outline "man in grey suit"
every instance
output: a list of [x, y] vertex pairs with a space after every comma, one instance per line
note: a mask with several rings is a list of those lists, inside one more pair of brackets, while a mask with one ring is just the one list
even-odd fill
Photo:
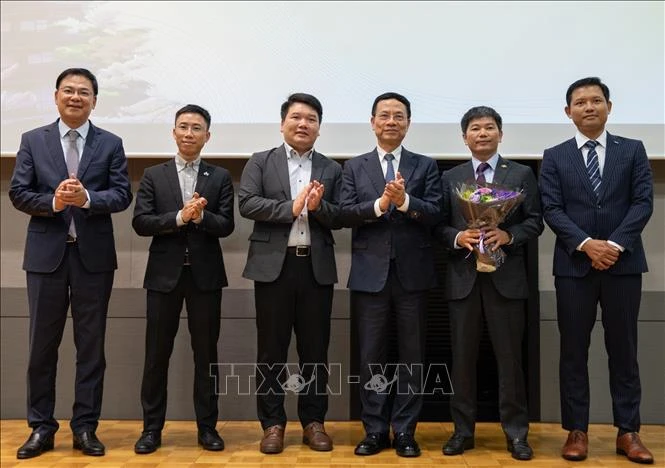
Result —
[[298, 413], [303, 429], [303, 442], [315, 451], [332, 451], [332, 440], [325, 431], [324, 422], [328, 406], [327, 385], [327, 355], [330, 333], [330, 320], [334, 284], [337, 280], [332, 229], [340, 228], [338, 203], [341, 183], [341, 166], [314, 150], [314, 142], [318, 139], [323, 107], [316, 97], [303, 93], [291, 94], [281, 107], [281, 130], [285, 143], [266, 151], [254, 153], [243, 169], [238, 197], [240, 213], [243, 217], [254, 220], [244, 277], [254, 280], [258, 350], [256, 375], [257, 411], [264, 433], [260, 446], [261, 452], [268, 454], [280, 453], [284, 446], [284, 431], [287, 420], [284, 405], [285, 367], [292, 330], [295, 332], [300, 363]]
[[[493, 108], [481, 106], [469, 109], [461, 119], [462, 136], [472, 155], [471, 160], [443, 173], [441, 178], [443, 197], [442, 222], [436, 229], [436, 235], [450, 251], [447, 267], [445, 290], [449, 306], [452, 340], [452, 382], [454, 393], [451, 399], [451, 412], [455, 428], [452, 436], [443, 447], [444, 455], [457, 455], [474, 447], [474, 435], [477, 406], [476, 393], [477, 357], [484, 315], [497, 361], [499, 378], [499, 407], [501, 423], [512, 457], [519, 460], [530, 460], [534, 454], [527, 441], [528, 427], [527, 403], [521, 356], [526, 312], [525, 303], [528, 293], [525, 259], [525, 246], [527, 242], [538, 237], [544, 228], [536, 178], [529, 167], [502, 158], [497, 151], [502, 137], [502, 118]], [[478, 229], [469, 229], [460, 209], [455, 190], [458, 184], [473, 180], [503, 185], [523, 192], [524, 200], [497, 228], [483, 232]], [[491, 273], [477, 272], [475, 258], [470, 252], [480, 241], [482, 233], [486, 245], [495, 250], [501, 247], [506, 254], [504, 263]]]
[[161, 434], [166, 418], [168, 369], [184, 301], [187, 308], [187, 318], [194, 358], [194, 404], [198, 433], [198, 442], [205, 450], [222, 451], [225, 443], [216, 430], [218, 415], [218, 386], [217, 347], [220, 331], [222, 288], [228, 285], [219, 238], [228, 237], [234, 231], [233, 186], [229, 171], [219, 166], [210, 164], [202, 159], [201, 151], [210, 137], [211, 115], [201, 106], [189, 104], [176, 111], [173, 135], [178, 151], [175, 157], [145, 170], [137, 194], [132, 225], [138, 236], [152, 236], [144, 282], [147, 294], [145, 358], [141, 394], [143, 413], [143, 431], [134, 448], [137, 454], [153, 453], [161, 444]]
[[62, 72], [56, 80], [55, 101], [60, 117], [56, 122], [25, 133], [22, 137], [8, 196], [16, 208], [30, 215], [26, 241], [23, 267], [26, 271], [30, 321], [30, 346], [27, 381], [28, 397], [27, 419], [33, 433], [16, 454], [19, 459], [35, 457], [54, 447], [54, 435], [60, 426], [54, 417], [58, 352], [70, 304], [76, 350], [76, 376], [73, 412], [70, 424], [73, 434], [73, 446], [87, 455], [104, 456], [105, 448], [96, 435], [101, 410], [104, 374], [106, 365], [104, 349], [107, 312], [117, 263], [111, 214], [126, 209], [131, 202], [132, 196], [123, 144], [119, 137], [93, 125], [89, 117], [97, 102], [98, 82], [88, 69], [72, 68]]
[[648, 270], [641, 234], [653, 212], [653, 178], [644, 145], [639, 141], [610, 134], [604, 127], [612, 107], [609, 89], [598, 77], [587, 77], [572, 83], [567, 90], [565, 112], [577, 128], [575, 137], [545, 151], [541, 167], [540, 184], [545, 220], [556, 236], [553, 261], [557, 302], [557, 318], [560, 334], [560, 388], [562, 427], [570, 433], [562, 449], [562, 457], [569, 460], [584, 460], [588, 454], [589, 388], [587, 361], [591, 333], [596, 321], [597, 307], [601, 306], [606, 349], [609, 357], [610, 391], [612, 397], [614, 424], [618, 429], [616, 451], [636, 463], [653, 463], [653, 456], [639, 438], [641, 389], [637, 356], [637, 333], [641, 294], [642, 274]]
[[[393, 446], [399, 456], [414, 457], [421, 455], [414, 435], [422, 404], [422, 389], [427, 291], [436, 284], [430, 228], [439, 220], [441, 196], [438, 167], [433, 159], [407, 150], [401, 145], [410, 125], [411, 107], [407, 98], [397, 93], [389, 92], [378, 96], [373, 103], [371, 122], [377, 141], [377, 147], [370, 152], [353, 158], [345, 163], [343, 174], [342, 201], [342, 215], [345, 225], [352, 227], [352, 262], [348, 285], [351, 292], [351, 311], [357, 317], [360, 355], [361, 417], [367, 436], [356, 446], [355, 455], [373, 455], [390, 446], [389, 433], [392, 425], [394, 436]], [[388, 333], [391, 317], [395, 317], [398, 336], [399, 362], [386, 367]]]

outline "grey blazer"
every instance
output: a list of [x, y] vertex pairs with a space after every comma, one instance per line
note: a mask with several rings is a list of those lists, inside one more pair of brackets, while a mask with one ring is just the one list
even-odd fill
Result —
[[[290, 186], [286, 153], [284, 145], [269, 150], [253, 154], [244, 167], [238, 192], [239, 210], [242, 217], [254, 220], [254, 227], [249, 239], [250, 243], [243, 277], [256, 281], [267, 282], [275, 281], [281, 272], [285, 257], [289, 235], [294, 219], [292, 213], [293, 201]], [[311, 178], [323, 184], [325, 189], [319, 210], [308, 213], [311, 243], [312, 266], [315, 279], [320, 285], [330, 285], [337, 282], [337, 273], [334, 252], [334, 240], [331, 229], [339, 229], [341, 225], [339, 218], [339, 202], [342, 169], [339, 164], [317, 152], [313, 152]]]

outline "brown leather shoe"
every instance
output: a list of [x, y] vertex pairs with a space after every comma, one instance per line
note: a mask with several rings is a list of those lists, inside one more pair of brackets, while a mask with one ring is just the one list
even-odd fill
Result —
[[265, 429], [263, 437], [260, 444], [260, 451], [265, 454], [273, 454], [282, 453], [284, 446], [284, 427], [280, 425], [274, 425]]
[[644, 446], [638, 434], [634, 432], [628, 433], [616, 438], [616, 454], [624, 455], [632, 462], [644, 464], [652, 464], [654, 461], [653, 456], [649, 450]]
[[331, 451], [333, 447], [332, 440], [326, 432], [322, 423], [315, 421], [304, 427], [303, 434], [303, 443], [309, 446], [312, 450], [319, 451]]
[[588, 438], [586, 433], [579, 430], [574, 430], [569, 433], [567, 440], [562, 449], [561, 453], [563, 458], [572, 461], [580, 461], [587, 458], [588, 450]]

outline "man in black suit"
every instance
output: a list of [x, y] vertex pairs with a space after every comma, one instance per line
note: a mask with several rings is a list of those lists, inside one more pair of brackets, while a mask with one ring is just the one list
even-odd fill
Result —
[[142, 454], [154, 452], [161, 444], [161, 434], [166, 416], [168, 367], [184, 301], [187, 307], [187, 317], [194, 357], [194, 405], [198, 430], [198, 442], [205, 450], [220, 451], [225, 447], [215, 428], [218, 416], [218, 397], [217, 346], [220, 330], [222, 288], [228, 285], [219, 238], [229, 236], [234, 229], [233, 188], [230, 173], [225, 169], [202, 160], [201, 151], [210, 137], [211, 114], [200, 106], [190, 104], [177, 111], [173, 136], [178, 148], [175, 158], [145, 170], [137, 195], [132, 225], [138, 236], [152, 236], [144, 283], [147, 293], [147, 315], [145, 360], [141, 394], [144, 419], [144, 430], [135, 445], [135, 453]]
[[62, 72], [56, 80], [55, 101], [60, 117], [55, 123], [26, 132], [22, 137], [8, 195], [16, 208], [30, 215], [23, 266], [27, 273], [27, 285], [30, 319], [30, 348], [27, 383], [28, 391], [27, 420], [33, 431], [26, 443], [18, 449], [17, 459], [34, 457], [54, 448], [54, 435], [59, 426], [54, 417], [56, 375], [58, 352], [70, 303], [77, 354], [76, 367], [75, 400], [70, 425], [74, 434], [73, 445], [87, 455], [104, 455], [105, 448], [95, 435], [101, 410], [105, 364], [104, 345], [107, 310], [117, 263], [111, 214], [127, 209], [132, 199], [122, 139], [93, 125], [88, 119], [97, 102], [98, 82], [88, 69], [72, 68]]
[[[422, 404], [422, 391], [427, 291], [436, 284], [430, 228], [439, 220], [441, 197], [438, 167], [433, 159], [406, 150], [402, 145], [410, 124], [411, 110], [408, 98], [393, 92], [379, 95], [373, 102], [371, 124], [377, 139], [376, 149], [347, 161], [344, 166], [342, 193], [342, 217], [345, 225], [352, 227], [352, 262], [348, 285], [351, 291], [351, 311], [357, 317], [360, 355], [361, 417], [367, 435], [355, 448], [356, 455], [373, 455], [390, 446], [389, 432], [391, 425], [394, 433], [393, 445], [398, 455], [406, 457], [420, 456], [420, 451], [414, 435]], [[399, 362], [386, 368], [388, 331], [392, 312], [395, 318], [398, 335]]]
[[[461, 119], [462, 136], [472, 155], [471, 160], [443, 173], [441, 178], [443, 197], [442, 222], [436, 229], [437, 236], [450, 251], [447, 269], [445, 289], [450, 314], [453, 362], [452, 367], [452, 382], [454, 393], [451, 399], [451, 412], [455, 428], [452, 436], [443, 447], [444, 455], [456, 455], [474, 447], [474, 433], [477, 408], [476, 395], [477, 357], [484, 315], [497, 361], [499, 380], [499, 407], [501, 423], [512, 457], [519, 460], [530, 460], [534, 454], [527, 441], [528, 425], [527, 403], [521, 356], [526, 313], [525, 304], [528, 294], [525, 259], [525, 246], [528, 241], [538, 237], [544, 229], [536, 178], [529, 167], [502, 158], [497, 151], [502, 137], [502, 118], [493, 108], [481, 106], [469, 109]], [[468, 229], [457, 199], [456, 190], [458, 184], [474, 180], [506, 186], [523, 192], [523, 202], [494, 230]], [[475, 256], [469, 254], [480, 241], [482, 233], [486, 245], [495, 250], [501, 247], [506, 255], [504, 263], [491, 273], [477, 272]]]
[[327, 356], [330, 334], [330, 321], [334, 284], [337, 280], [332, 229], [340, 228], [338, 203], [341, 183], [341, 166], [314, 150], [314, 142], [318, 139], [323, 107], [316, 97], [303, 93], [291, 94], [281, 107], [281, 131], [284, 137], [284, 144], [269, 150], [253, 154], [243, 170], [239, 191], [239, 207], [241, 216], [255, 221], [243, 276], [254, 281], [257, 331], [257, 360], [256, 379], [258, 416], [264, 431], [260, 451], [267, 454], [281, 453], [284, 445], [284, 431], [287, 420], [284, 405], [285, 364], [292, 332], [296, 335], [300, 367], [298, 413], [303, 429], [303, 442], [316, 451], [332, 451], [332, 440], [325, 431], [324, 422], [328, 406], [327, 385]]
[[560, 334], [560, 387], [562, 426], [570, 433], [562, 450], [562, 457], [569, 460], [583, 460], [588, 454], [589, 388], [587, 361], [591, 333], [596, 320], [598, 303], [601, 307], [606, 349], [609, 357], [610, 389], [613, 405], [614, 425], [618, 427], [616, 450], [636, 463], [653, 463], [653, 456], [639, 439], [641, 390], [637, 357], [637, 324], [641, 295], [642, 273], [647, 272], [647, 262], [641, 238], [641, 233], [653, 212], [653, 181], [649, 162], [642, 142], [610, 134], [604, 128], [612, 106], [608, 87], [597, 77], [587, 77], [574, 82], [567, 90], [565, 112], [577, 128], [575, 137], [545, 151], [541, 167], [540, 184], [545, 220], [556, 236], [553, 261], [557, 302], [557, 317]]

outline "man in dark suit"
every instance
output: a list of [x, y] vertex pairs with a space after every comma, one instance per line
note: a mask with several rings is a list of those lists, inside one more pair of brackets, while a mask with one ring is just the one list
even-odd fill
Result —
[[132, 225], [140, 236], [152, 236], [144, 283], [147, 293], [147, 315], [145, 360], [141, 394], [144, 424], [143, 431], [134, 448], [137, 454], [153, 453], [161, 444], [161, 433], [166, 417], [168, 367], [184, 301], [187, 307], [187, 318], [194, 358], [194, 405], [198, 430], [198, 442], [204, 449], [214, 451], [224, 450], [224, 442], [215, 429], [218, 416], [218, 395], [217, 346], [220, 330], [222, 288], [228, 285], [219, 239], [230, 235], [234, 229], [233, 188], [230, 173], [224, 168], [204, 162], [200, 153], [210, 136], [211, 114], [200, 106], [189, 104], [177, 111], [173, 136], [178, 148], [175, 158], [145, 170], [137, 195]]
[[329, 342], [333, 287], [337, 280], [332, 229], [340, 228], [338, 203], [341, 183], [341, 166], [313, 149], [319, 133], [323, 107], [317, 98], [309, 94], [297, 93], [292, 95], [281, 105], [281, 131], [284, 137], [284, 144], [269, 150], [253, 154], [243, 170], [239, 192], [239, 207], [241, 216], [255, 221], [243, 276], [254, 281], [257, 331], [257, 360], [256, 379], [258, 416], [264, 431], [260, 451], [267, 454], [281, 453], [284, 445], [284, 431], [287, 419], [284, 407], [285, 366], [292, 329], [295, 333], [300, 364], [298, 415], [303, 428], [303, 442], [315, 451], [332, 451], [332, 441], [323, 427], [328, 405], [327, 386], [327, 354]]
[[60, 117], [56, 122], [23, 134], [9, 191], [9, 197], [16, 208], [30, 215], [23, 266], [27, 273], [27, 285], [30, 319], [30, 349], [27, 381], [28, 395], [27, 420], [33, 432], [16, 454], [19, 459], [35, 457], [54, 447], [54, 435], [59, 426], [54, 416], [57, 357], [70, 303], [77, 354], [76, 367], [75, 400], [70, 425], [73, 432], [73, 446], [87, 455], [104, 455], [105, 448], [95, 435], [101, 410], [105, 365], [104, 344], [107, 310], [117, 263], [111, 214], [127, 209], [132, 199], [122, 139], [93, 125], [88, 119], [97, 102], [98, 84], [94, 75], [86, 69], [72, 68], [62, 72], [56, 80], [55, 101]]
[[[501, 157], [497, 151], [502, 138], [502, 118], [493, 108], [481, 106], [469, 109], [461, 119], [462, 136], [472, 155], [471, 160], [443, 173], [441, 179], [443, 194], [442, 222], [436, 229], [437, 236], [450, 251], [447, 269], [445, 290], [449, 307], [453, 356], [451, 412], [455, 428], [452, 436], [443, 447], [444, 455], [457, 455], [474, 447], [474, 433], [477, 408], [476, 395], [477, 357], [484, 315], [497, 361], [499, 380], [499, 407], [502, 426], [512, 457], [521, 460], [530, 460], [534, 454], [527, 441], [528, 427], [528, 414], [521, 355], [526, 312], [525, 304], [528, 294], [525, 260], [525, 246], [528, 241], [539, 236], [544, 228], [536, 179], [530, 168]], [[469, 228], [458, 203], [456, 189], [459, 184], [474, 180], [502, 185], [523, 192], [523, 201], [497, 228], [484, 231]], [[491, 273], [477, 272], [475, 257], [469, 253], [481, 240], [482, 233], [485, 244], [494, 250], [502, 248], [506, 255], [504, 263]]]
[[[394, 433], [393, 445], [400, 456], [411, 457], [420, 456], [420, 451], [414, 435], [422, 404], [422, 393], [427, 291], [436, 284], [430, 228], [439, 220], [441, 196], [438, 167], [433, 159], [406, 150], [402, 145], [410, 124], [411, 110], [408, 98], [393, 92], [379, 95], [373, 102], [371, 124], [377, 139], [377, 149], [347, 161], [344, 166], [342, 193], [342, 217], [345, 225], [352, 227], [352, 262], [348, 285], [351, 291], [351, 310], [357, 316], [360, 355], [361, 417], [367, 436], [355, 448], [356, 455], [373, 455], [390, 446], [389, 432], [391, 425]], [[386, 367], [389, 323], [394, 312], [398, 334], [399, 362]]]
[[610, 390], [613, 403], [614, 425], [618, 427], [616, 451], [639, 463], [653, 463], [653, 456], [641, 442], [638, 434], [640, 427], [639, 411], [641, 392], [637, 355], [637, 320], [640, 306], [642, 273], [648, 270], [641, 234], [653, 212], [653, 182], [647, 155], [642, 142], [609, 134], [604, 127], [612, 107], [608, 87], [596, 76], [575, 81], [567, 90], [565, 112], [578, 129], [575, 137], [545, 151], [541, 167], [540, 186], [545, 220], [556, 236], [553, 264], [557, 302], [557, 316], [560, 335], [560, 389], [562, 425], [570, 434], [562, 450], [562, 457], [569, 460], [584, 460], [588, 454], [589, 386], [587, 362], [591, 331], [595, 323], [598, 303], [601, 307], [606, 349], [609, 358]]

